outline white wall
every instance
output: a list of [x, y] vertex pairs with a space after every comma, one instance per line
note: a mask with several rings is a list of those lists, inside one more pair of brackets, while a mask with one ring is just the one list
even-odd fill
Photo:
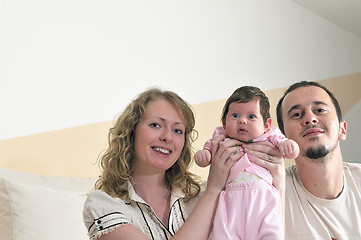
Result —
[[344, 116], [344, 119], [347, 123], [347, 137], [345, 141], [341, 141], [342, 150], [343, 156], [343, 160], [349, 162], [356, 162], [361, 163], [361, 140], [360, 142], [361, 130], [360, 126], [361, 120], [361, 99], [352, 109], [351, 111]]
[[95, 122], [110, 120], [139, 92], [150, 86], [157, 86], [175, 91], [193, 104], [225, 98], [238, 86], [252, 84], [266, 90], [285, 86], [300, 80], [318, 80], [357, 72], [361, 72], [361, 38], [343, 29], [288, 0], [217, 1], [209, 0], [190, 1], [116, 0], [1, 0], [0, 18], [0, 139], [4, 139]]

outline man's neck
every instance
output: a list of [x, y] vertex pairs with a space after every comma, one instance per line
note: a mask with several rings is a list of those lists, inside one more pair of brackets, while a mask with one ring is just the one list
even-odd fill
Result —
[[343, 172], [343, 162], [340, 148], [338, 147], [333, 151], [328, 154], [325, 158], [323, 163], [316, 162], [304, 156], [300, 156], [296, 159], [296, 163], [298, 170], [299, 175], [303, 185], [310, 193], [317, 197], [324, 199], [334, 199], [338, 197], [342, 191], [344, 183]]

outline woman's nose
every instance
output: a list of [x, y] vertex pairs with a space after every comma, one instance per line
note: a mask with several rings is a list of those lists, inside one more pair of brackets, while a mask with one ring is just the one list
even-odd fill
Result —
[[172, 140], [172, 136], [171, 134], [173, 133], [169, 130], [164, 130], [160, 136], [160, 140], [165, 142], [169, 142]]

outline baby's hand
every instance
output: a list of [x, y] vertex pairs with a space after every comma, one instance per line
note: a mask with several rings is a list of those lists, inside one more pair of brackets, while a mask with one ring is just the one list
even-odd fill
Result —
[[281, 154], [285, 156], [285, 157], [290, 159], [294, 159], [298, 156], [299, 152], [299, 147], [297, 143], [294, 141], [289, 139], [280, 143], [278, 147]]
[[211, 153], [207, 150], [201, 150], [197, 151], [194, 157], [196, 164], [201, 167], [205, 167], [209, 165], [211, 160]]

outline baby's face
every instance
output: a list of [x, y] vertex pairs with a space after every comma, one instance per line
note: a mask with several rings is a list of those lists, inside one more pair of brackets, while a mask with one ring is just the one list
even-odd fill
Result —
[[229, 109], [224, 127], [229, 137], [243, 141], [248, 141], [257, 137], [261, 135], [266, 131], [267, 127], [264, 122], [263, 118], [260, 113], [260, 109], [259, 100], [255, 100], [247, 103], [240, 103], [234, 102], [229, 105]]

